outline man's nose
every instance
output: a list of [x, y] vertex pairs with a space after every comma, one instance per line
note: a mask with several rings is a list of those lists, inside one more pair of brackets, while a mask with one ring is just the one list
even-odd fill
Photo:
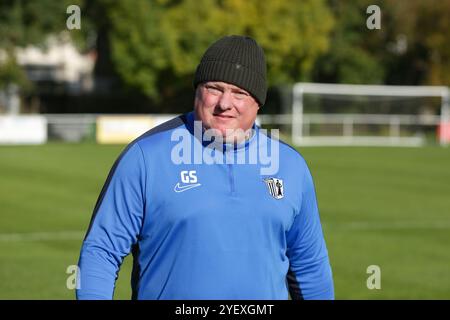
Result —
[[226, 92], [223, 92], [218, 102], [218, 106], [223, 110], [226, 110], [231, 108], [232, 104], [232, 97], [230, 92], [224, 91]]

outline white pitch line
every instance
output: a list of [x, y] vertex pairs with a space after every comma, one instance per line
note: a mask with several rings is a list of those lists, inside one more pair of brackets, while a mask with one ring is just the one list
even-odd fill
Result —
[[56, 232], [43, 232], [21, 233], [0, 233], [0, 242], [16, 242], [37, 241], [44, 241], [67, 240], [82, 240], [85, 234], [85, 231], [60, 231]]

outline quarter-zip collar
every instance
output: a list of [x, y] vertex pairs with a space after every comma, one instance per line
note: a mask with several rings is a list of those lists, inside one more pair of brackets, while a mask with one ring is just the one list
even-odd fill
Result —
[[[223, 152], [238, 152], [241, 150], [248, 149], [251, 144], [256, 143], [257, 138], [256, 137], [258, 133], [259, 128], [254, 122], [251, 132], [251, 136], [247, 139], [239, 143], [222, 143], [222, 148]], [[195, 115], [194, 111], [190, 111], [186, 116], [187, 121], [186, 126], [190, 132], [196, 139], [200, 139], [203, 147], [214, 146], [214, 141], [203, 141], [204, 128], [197, 128], [196, 127], [194, 131], [194, 126], [199, 125], [195, 121]], [[197, 137], [194, 133], [197, 132], [202, 132], [201, 136]]]

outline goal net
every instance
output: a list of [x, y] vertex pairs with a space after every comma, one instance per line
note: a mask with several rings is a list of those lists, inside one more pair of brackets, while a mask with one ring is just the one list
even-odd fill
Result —
[[450, 142], [450, 126], [449, 91], [448, 87], [430, 86], [400, 86], [297, 83], [293, 89], [292, 122], [292, 140], [295, 145], [332, 145], [395, 146], [418, 146], [431, 142], [437, 142], [444, 146]]

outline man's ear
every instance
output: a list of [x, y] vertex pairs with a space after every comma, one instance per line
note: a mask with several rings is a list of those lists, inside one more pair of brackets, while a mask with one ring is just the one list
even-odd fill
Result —
[[197, 97], [199, 93], [200, 87], [201, 89], [201, 84], [198, 84], [195, 89], [195, 91], [194, 96]]

